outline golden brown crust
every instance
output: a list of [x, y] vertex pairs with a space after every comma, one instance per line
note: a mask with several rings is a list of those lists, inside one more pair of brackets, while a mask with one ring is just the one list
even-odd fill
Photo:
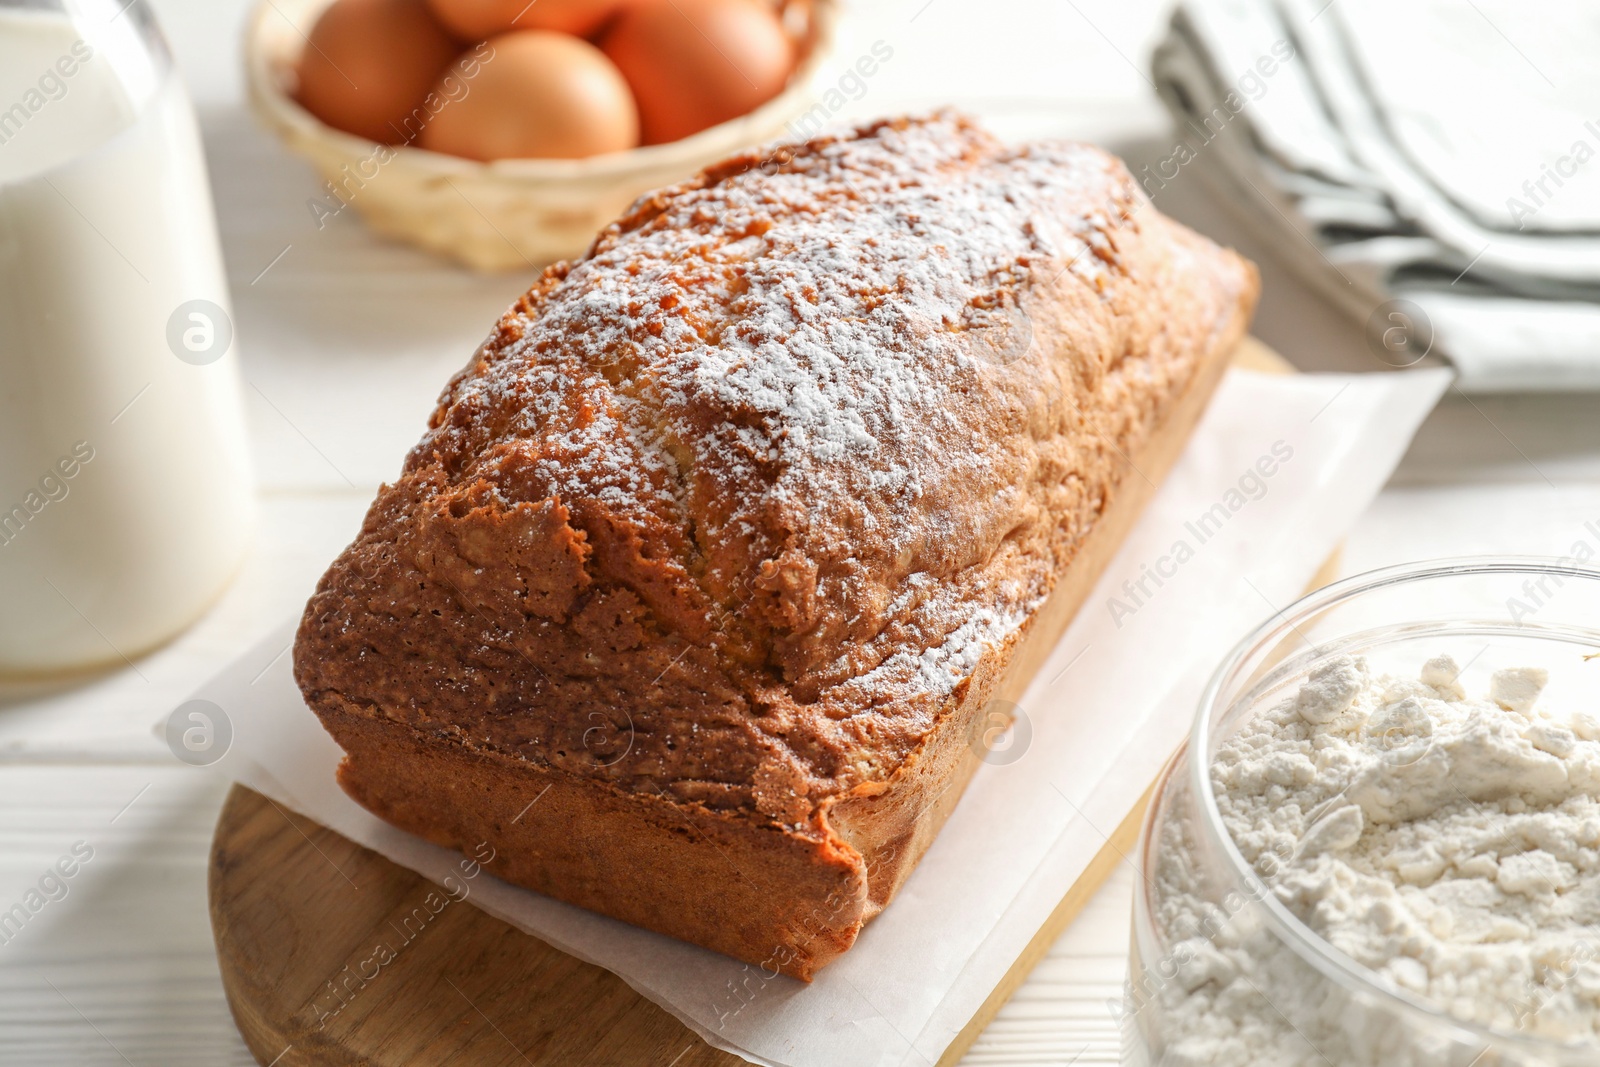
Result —
[[[889, 121], [760, 156], [739, 157], [637, 203], [578, 263], [551, 268], [447, 389], [424, 437], [309, 602], [296, 645], [296, 679], [348, 753], [346, 780], [360, 800], [401, 825], [468, 848], [488, 808], [430, 804], [470, 767], [483, 800], [553, 776], [600, 805], [631, 797], [745, 853], [803, 858], [787, 911], [845, 864], [861, 889], [783, 970], [806, 976], [847, 944], [901, 883], [937, 825], [899, 808], [927, 790], [890, 788], [918, 776], [937, 785], [963, 779], [961, 745], [944, 726], [982, 701], [1021, 636], [1131, 472], [1127, 465], [1213, 353], [1242, 335], [1257, 285], [1250, 265], [1154, 213], [1118, 161], [1088, 146], [1055, 143], [1007, 150], [959, 116]], [[773, 928], [731, 944], [692, 917], [678, 922], [628, 895], [593, 896], [579, 868], [530, 859], [523, 883], [762, 964], [794, 935]], [[607, 863], [664, 861], [665, 823], [645, 823], [606, 846]], [[688, 883], [670, 912], [693, 917], [728, 883]], [[830, 823], [837, 805], [881, 814]], [[405, 774], [424, 762], [424, 748], [444, 770]]]
[[772, 977], [781, 971], [809, 980], [820, 965], [848, 948], [866, 915], [866, 892], [860, 857], [846, 846], [818, 846], [814, 836], [757, 829], [655, 796], [630, 792], [496, 754], [445, 744], [411, 727], [366, 716], [334, 713], [323, 717], [332, 734], [354, 755], [340, 765], [339, 781], [349, 794], [377, 815], [438, 844], [481, 856], [493, 849], [496, 875], [571, 903], [750, 961]]

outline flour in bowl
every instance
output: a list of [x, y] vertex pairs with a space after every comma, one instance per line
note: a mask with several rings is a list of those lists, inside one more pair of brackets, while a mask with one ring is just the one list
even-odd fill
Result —
[[[1482, 696], [1468, 697], [1448, 656], [1429, 660], [1414, 677], [1375, 676], [1361, 657], [1340, 657], [1314, 670], [1295, 695], [1258, 716], [1223, 743], [1209, 771], [1223, 825], [1269, 892], [1318, 935], [1374, 974], [1378, 984], [1409, 992], [1461, 1021], [1564, 1044], [1600, 1046], [1600, 720], [1587, 713], [1556, 715], [1538, 705], [1547, 674], [1531, 668], [1496, 671]], [[1147, 963], [1135, 980], [1132, 1007], [1162, 1013], [1162, 1064], [1454, 1064], [1462, 1048], [1411, 1025], [1376, 999], [1351, 996], [1312, 968], [1264, 929], [1261, 910], [1237, 892], [1230, 899], [1206, 884], [1195, 827], [1174, 816], [1159, 827], [1152, 894], [1155, 922], [1167, 935], [1170, 959]], [[1494, 1063], [1542, 1062], [1495, 1056]]]

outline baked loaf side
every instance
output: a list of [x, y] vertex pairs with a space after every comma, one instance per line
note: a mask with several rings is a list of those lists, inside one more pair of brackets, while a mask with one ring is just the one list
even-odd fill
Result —
[[962, 729], [1125, 482], [1134, 456], [1217, 352], [1231, 349], [1245, 329], [1257, 286], [1251, 266], [1155, 213], [1117, 159], [1068, 142], [1007, 149], [959, 115], [894, 120], [731, 161], [642, 200], [576, 263], [552, 266], [447, 387], [425, 435], [309, 601], [295, 647], [295, 673], [309, 703], [347, 752], [341, 780], [356, 798], [395, 823], [457, 848], [495, 842], [505, 878], [801, 978], [846, 948], [909, 872], [971, 769]]

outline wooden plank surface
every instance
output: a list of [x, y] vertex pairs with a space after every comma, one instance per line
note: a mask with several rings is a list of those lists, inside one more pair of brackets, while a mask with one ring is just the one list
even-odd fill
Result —
[[[0, 946], [0, 1063], [48, 1067], [249, 1067], [254, 1061], [228, 1014], [207, 918], [206, 881], [210, 837], [227, 790], [214, 776], [177, 764], [148, 729], [204, 678], [298, 608], [320, 571], [355, 530], [373, 491], [415, 439], [439, 388], [519, 287], [516, 277], [492, 284], [440, 268], [423, 257], [370, 238], [350, 213], [319, 229], [305, 208], [321, 191], [314, 176], [244, 116], [237, 99], [237, 29], [249, 0], [151, 0], [200, 105], [242, 350], [252, 447], [263, 491], [256, 550], [239, 582], [195, 629], [130, 669], [53, 683], [0, 686], [0, 907], [10, 907], [75, 840], [91, 841], [97, 857], [21, 934]], [[920, 0], [864, 0], [864, 42], [884, 38], [896, 55], [852, 107], [865, 114], [953, 101], [977, 110], [1009, 136], [1057, 133], [1096, 141], [1165, 133], [1166, 120], [1141, 71], [1168, 5], [1154, 2], [999, 0], [976, 17], [970, 5]], [[1448, 397], [1346, 549], [1346, 571], [1462, 552], [1566, 553], [1600, 509], [1600, 426], [1591, 397]], [[1122, 863], [971, 1048], [962, 1067], [1107, 1067], [1119, 1061], [1115, 1028], [1105, 1003], [1121, 992], [1134, 871]], [[1261, 248], [1247, 248], [1269, 279], [1260, 325], [1305, 367], [1371, 370], [1358, 328], [1329, 313]]]

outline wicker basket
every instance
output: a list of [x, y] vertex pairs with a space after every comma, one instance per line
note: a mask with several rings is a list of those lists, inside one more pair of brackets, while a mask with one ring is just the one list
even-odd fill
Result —
[[329, 0], [260, 0], [247, 28], [245, 54], [250, 101], [258, 115], [295, 151], [308, 158], [324, 178], [344, 192], [326, 197], [331, 212], [346, 201], [376, 230], [483, 271], [526, 269], [583, 253], [596, 234], [644, 192], [681, 180], [734, 152], [782, 135], [787, 124], [814, 106], [813, 86], [817, 72], [827, 61], [835, 41], [838, 0], [815, 0], [804, 5], [810, 24], [807, 46], [800, 64], [784, 92], [755, 111], [679, 141], [579, 160], [504, 160], [486, 164], [407, 146], [382, 149], [367, 140], [324, 125], [292, 99], [296, 65], [308, 30]]

